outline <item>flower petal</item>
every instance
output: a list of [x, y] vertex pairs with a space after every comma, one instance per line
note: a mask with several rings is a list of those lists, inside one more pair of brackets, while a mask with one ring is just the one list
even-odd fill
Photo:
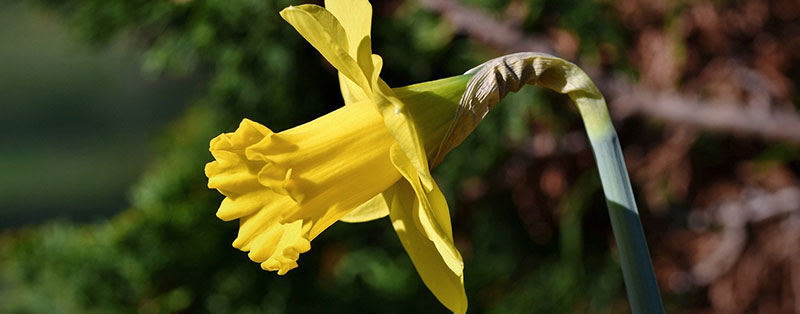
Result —
[[390, 152], [390, 158], [395, 167], [412, 187], [411, 191], [415, 194], [418, 205], [412, 213], [419, 228], [428, 239], [432, 242], [451, 272], [459, 276], [463, 275], [463, 262], [460, 254], [453, 242], [453, 238], [448, 207], [445, 199], [435, 182], [431, 191], [424, 190], [419, 178], [405, 155], [397, 145], [392, 145]]
[[366, 100], [371, 100], [358, 85], [346, 77], [343, 73], [340, 72], [338, 73], [340, 88], [343, 98], [345, 105], [349, 105], [360, 102]]
[[378, 75], [382, 67], [382, 58], [378, 55], [372, 55], [373, 62], [375, 70], [371, 78], [372, 84], [374, 101], [378, 110], [383, 116], [385, 124], [413, 167], [426, 190], [430, 191], [435, 183], [429, 171], [426, 153], [418, 132], [414, 121], [404, 103], [397, 98], [391, 89]]
[[370, 3], [366, 0], [325, 0], [325, 7], [340, 23], [347, 35], [348, 39], [348, 50], [354, 58], [359, 47], [364, 39], [369, 40], [371, 24], [372, 10]]
[[462, 272], [453, 272], [449, 264], [437, 250], [434, 243], [430, 241], [423, 230], [419, 228], [419, 222], [412, 213], [417, 212], [421, 204], [414, 194], [414, 190], [408, 182], [401, 180], [391, 188], [387, 189], [383, 194], [390, 209], [390, 216], [392, 224], [424, 283], [440, 302], [453, 312], [459, 314], [467, 313], [467, 300], [464, 287]]
[[385, 217], [389, 215], [389, 209], [386, 204], [383, 194], [379, 194], [361, 205], [338, 220], [345, 222], [354, 223], [365, 222]]
[[[370, 3], [366, 0], [325, 0], [325, 7], [339, 22], [342, 26], [347, 36], [348, 44], [346, 48], [350, 56], [357, 61], [363, 72], [367, 78], [371, 77], [373, 69], [371, 57], [372, 52], [371, 47], [370, 34], [372, 10]], [[370, 99], [353, 81], [347, 78], [344, 74], [340, 73], [339, 77], [341, 90], [346, 104], [350, 104], [361, 100]]]
[[371, 94], [371, 86], [368, 82], [368, 78], [355, 58], [350, 55], [347, 34], [335, 16], [326, 9], [316, 5], [302, 5], [287, 7], [279, 13], [289, 23], [341, 73], [361, 88], [366, 95]]

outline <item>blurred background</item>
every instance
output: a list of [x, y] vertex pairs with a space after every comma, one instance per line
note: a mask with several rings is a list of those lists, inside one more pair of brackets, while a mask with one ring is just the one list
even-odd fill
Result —
[[[0, 0], [0, 295], [1, 313], [447, 313], [421, 282], [387, 219], [361, 224], [337, 223], [313, 242], [313, 249], [299, 260], [301, 267], [282, 277], [263, 270], [231, 246], [238, 223], [222, 223], [214, 214], [223, 196], [207, 188], [202, 166], [212, 159], [207, 144], [216, 134], [232, 131], [244, 116], [279, 131], [310, 120], [342, 106], [335, 70], [278, 15], [279, 9], [301, 2], [278, 0]], [[393, 0], [374, 2], [373, 49], [385, 59], [383, 78], [394, 87], [456, 75], [492, 57], [519, 51], [548, 52], [578, 63], [603, 90], [620, 134], [667, 313], [800, 313], [800, 90], [800, 2], [793, 0], [590, 0]], [[465, 278], [471, 313], [627, 313], [629, 309], [597, 171], [580, 119], [567, 97], [531, 86], [500, 102], [468, 140], [453, 152], [434, 173], [451, 205], [456, 243], [466, 260]]]

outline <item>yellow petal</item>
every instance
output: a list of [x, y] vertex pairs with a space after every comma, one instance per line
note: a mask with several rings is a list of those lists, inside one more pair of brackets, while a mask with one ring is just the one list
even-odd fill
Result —
[[459, 276], [463, 274], [463, 259], [454, 244], [450, 222], [449, 210], [445, 199], [435, 182], [432, 190], [428, 192], [424, 190], [416, 173], [407, 158], [397, 145], [392, 145], [390, 152], [391, 161], [410, 185], [418, 203], [413, 212], [414, 221], [418, 223], [418, 227], [434, 246], [451, 272]]
[[411, 164], [416, 171], [418, 176], [426, 190], [430, 191], [435, 183], [429, 171], [426, 153], [413, 119], [403, 102], [399, 100], [389, 86], [377, 76], [382, 67], [382, 61], [381, 57], [377, 55], [372, 56], [375, 70], [371, 79], [372, 83], [374, 101], [379, 111], [382, 115], [387, 128], [397, 142]]
[[365, 222], [385, 217], [385, 216], [389, 215], [389, 210], [386, 204], [383, 194], [379, 194], [368, 201], [362, 204], [358, 207], [341, 218], [340, 221], [351, 223], [356, 223]]
[[[348, 43], [347, 50], [349, 54], [359, 65], [367, 78], [371, 77], [371, 74], [373, 70], [371, 56], [372, 52], [371, 47], [370, 35], [372, 8], [367, 0], [325, 0], [325, 7], [339, 22], [342, 26], [346, 34]], [[346, 77], [344, 74], [340, 73], [339, 77], [341, 90], [346, 104], [350, 104], [359, 101], [372, 98], [360, 89], [356, 83]]]
[[366, 95], [371, 94], [371, 86], [368, 82], [368, 78], [355, 58], [350, 55], [348, 38], [344, 29], [337, 19], [326, 9], [316, 5], [302, 5], [287, 7], [279, 13], [289, 23], [341, 73], [363, 90]]
[[370, 4], [367, 0], [325, 0], [325, 7], [340, 23], [347, 35], [348, 39], [348, 50], [351, 54], [354, 58], [363, 40], [369, 40], [371, 24], [372, 8]]
[[389, 206], [392, 224], [424, 283], [440, 302], [453, 312], [459, 314], [467, 313], [467, 300], [463, 283], [463, 274], [453, 272], [447, 263], [439, 253], [433, 243], [429, 240], [424, 231], [418, 227], [419, 223], [412, 213], [417, 212], [420, 203], [416, 198], [413, 190], [409, 183], [402, 180], [383, 193]]
[[338, 73], [340, 88], [343, 98], [345, 105], [348, 105], [356, 103], [367, 100], [371, 100], [371, 97], [367, 97], [363, 90], [356, 84], [345, 76], [342, 72]]

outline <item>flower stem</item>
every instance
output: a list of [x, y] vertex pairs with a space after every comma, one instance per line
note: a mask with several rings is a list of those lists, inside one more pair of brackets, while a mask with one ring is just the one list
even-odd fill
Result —
[[621, 266], [629, 300], [633, 313], [660, 314], [664, 312], [648, 249], [621, 149], [619, 140], [608, 115], [605, 102], [602, 98], [573, 98], [580, 110], [597, 163], [620, 259]]
[[541, 86], [569, 96], [576, 104], [582, 117], [597, 163], [614, 233], [629, 301], [634, 314], [660, 314], [664, 312], [647, 245], [617, 135], [610, 118], [604, 98], [587, 74], [574, 64], [557, 57], [539, 53], [523, 52], [495, 58], [470, 70], [466, 74], [475, 74], [468, 83], [454, 121], [440, 149], [440, 156], [459, 143], [474, 129], [487, 112], [509, 92], [515, 92], [527, 84]]

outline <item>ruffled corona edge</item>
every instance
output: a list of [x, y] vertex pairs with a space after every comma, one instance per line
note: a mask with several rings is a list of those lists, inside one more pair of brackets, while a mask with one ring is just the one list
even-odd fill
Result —
[[310, 225], [301, 219], [286, 221], [291, 208], [296, 207], [303, 197], [295, 188], [297, 184], [292, 176], [292, 169], [271, 161], [263, 151], [285, 152], [294, 149], [290, 143], [283, 141], [267, 127], [245, 118], [235, 132], [222, 134], [213, 139], [210, 144], [210, 151], [216, 160], [207, 164], [205, 168], [209, 188], [216, 189], [226, 197], [222, 202], [216, 215], [225, 222], [240, 218], [240, 229], [233, 246], [248, 253], [250, 259], [261, 264], [262, 269], [276, 272], [281, 275], [298, 266], [297, 261], [299, 255], [310, 249], [310, 241], [307, 236]]

